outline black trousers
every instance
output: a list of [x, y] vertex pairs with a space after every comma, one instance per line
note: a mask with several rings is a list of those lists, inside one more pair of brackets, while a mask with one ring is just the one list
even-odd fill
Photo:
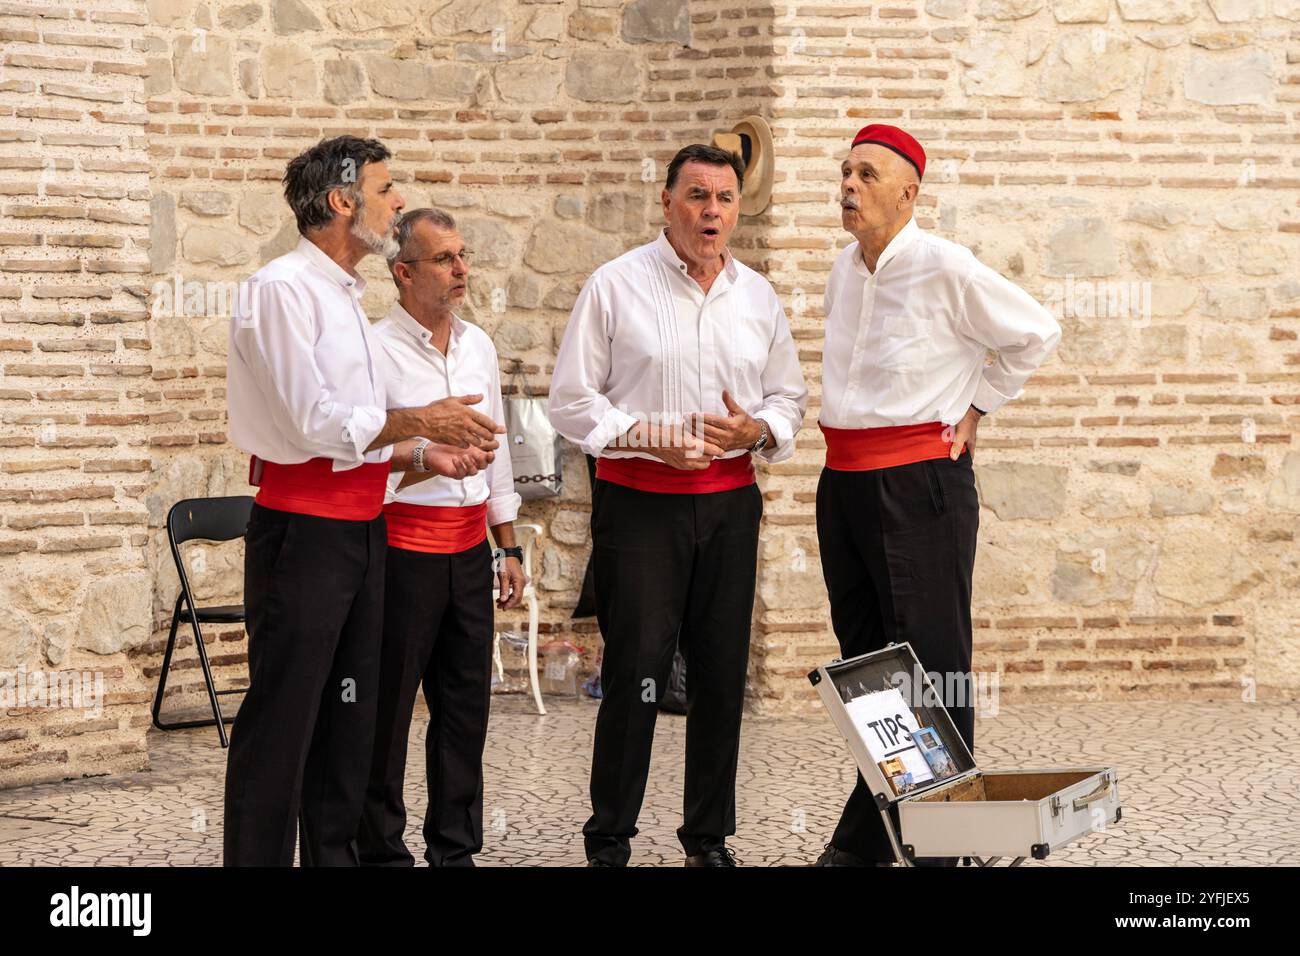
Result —
[[[970, 453], [965, 451], [956, 462], [944, 458], [871, 471], [822, 470], [815, 504], [821, 562], [830, 600], [832, 622], [844, 659], [879, 649], [891, 642], [909, 642], [923, 668], [945, 676], [935, 684], [966, 746], [973, 751], [974, 712], [970, 678], [972, 648], [971, 587], [978, 526], [978, 502]], [[892, 861], [894, 857], [884, 825], [866, 784], [860, 774], [831, 841], [835, 847], [869, 860]]]
[[430, 718], [425, 747], [429, 803], [424, 820], [425, 858], [431, 866], [473, 866], [472, 856], [482, 849], [483, 783], [482, 760], [488, 723], [493, 635], [492, 570], [491, 549], [487, 541], [457, 554], [431, 554], [390, 547], [387, 560], [384, 625], [374, 752], [357, 846], [362, 865], [413, 866], [414, 859], [404, 842], [406, 815], [403, 792], [409, 734], [416, 692], [422, 684]]
[[[594, 554], [589, 556], [585, 570], [582, 584], [577, 602], [571, 614], [571, 619], [580, 619], [594, 617], [596, 613], [594, 593]], [[596, 478], [595, 474], [597, 465], [596, 458], [590, 455], [585, 455], [590, 486], [594, 492]]]
[[679, 642], [688, 665], [684, 807], [678, 838], [689, 855], [720, 847], [735, 830], [735, 783], [757, 565], [757, 542], [763, 502], [756, 486], [705, 494], [666, 494], [645, 492], [597, 479], [593, 492], [592, 523], [597, 618], [605, 644], [601, 675], [603, 695], [596, 720], [590, 789], [593, 813], [583, 829], [587, 858], [625, 866], [646, 786], [659, 698], [669, 679], [674, 651]]
[[229, 865], [292, 865], [295, 831], [299, 828], [301, 865], [356, 865], [354, 840], [361, 812], [374, 732], [387, 534], [382, 515], [371, 521], [347, 521], [289, 513], [254, 505], [245, 537], [245, 600], [251, 682], [232, 728], [225, 784], [224, 864]]

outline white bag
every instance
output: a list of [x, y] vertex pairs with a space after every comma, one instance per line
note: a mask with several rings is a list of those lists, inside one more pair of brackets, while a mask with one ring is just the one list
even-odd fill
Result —
[[514, 396], [505, 401], [506, 427], [516, 491], [524, 500], [555, 497], [561, 493], [562, 481], [561, 470], [562, 438], [550, 423], [547, 397], [533, 397], [522, 373], [522, 362], [517, 362], [511, 382], [516, 386]]

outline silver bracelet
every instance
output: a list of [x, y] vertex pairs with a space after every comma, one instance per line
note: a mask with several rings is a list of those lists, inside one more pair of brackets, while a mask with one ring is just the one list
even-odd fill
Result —
[[418, 473], [426, 473], [430, 470], [426, 467], [424, 460], [425, 449], [432, 443], [430, 439], [424, 438], [417, 439], [417, 444], [412, 453], [412, 462], [413, 470]]

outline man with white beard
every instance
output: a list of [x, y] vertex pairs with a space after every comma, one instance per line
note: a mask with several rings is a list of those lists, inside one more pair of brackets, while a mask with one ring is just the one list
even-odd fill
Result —
[[388, 149], [376, 140], [342, 136], [320, 142], [288, 163], [283, 187], [302, 237], [295, 249], [265, 265], [248, 281], [231, 318], [227, 386], [231, 440], [250, 455], [250, 483], [259, 488], [245, 537], [245, 601], [251, 682], [233, 727], [226, 775], [224, 861], [227, 865], [292, 865], [295, 831], [299, 832], [302, 865], [352, 865], [374, 738], [387, 540], [382, 508], [390, 469], [462, 477], [475, 466], [469, 446], [490, 455], [503, 428], [472, 408], [483, 395], [454, 396], [416, 408], [390, 409], [376, 342], [359, 302], [366, 283], [355, 270], [364, 256], [395, 251], [393, 231], [403, 203], [387, 170]]

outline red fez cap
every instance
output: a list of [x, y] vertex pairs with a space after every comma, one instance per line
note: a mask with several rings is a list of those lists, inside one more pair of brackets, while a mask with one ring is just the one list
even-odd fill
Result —
[[923, 177], [926, 160], [925, 152], [917, 140], [905, 131], [897, 127], [883, 124], [873, 124], [862, 128], [853, 139], [852, 147], [863, 143], [871, 143], [883, 146], [893, 151], [907, 160], [916, 168], [919, 178]]

